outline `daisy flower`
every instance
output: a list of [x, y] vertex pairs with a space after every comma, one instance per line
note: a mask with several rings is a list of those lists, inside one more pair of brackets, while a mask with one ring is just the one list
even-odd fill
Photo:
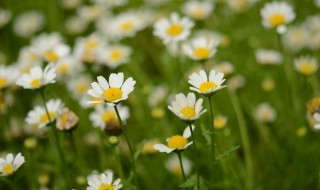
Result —
[[177, 13], [173, 13], [168, 17], [170, 18], [163, 18], [157, 21], [154, 26], [154, 35], [157, 36], [162, 39], [165, 44], [169, 44], [173, 42], [173, 43], [185, 40], [190, 34], [192, 28], [194, 24], [194, 22], [190, 19], [186, 17], [180, 18], [180, 17]]
[[21, 14], [16, 18], [13, 25], [13, 29], [16, 34], [21, 37], [30, 37], [43, 28], [45, 21], [44, 15], [40, 12], [36, 11], [29, 11]]
[[43, 71], [40, 66], [35, 67], [30, 69], [30, 72], [28, 73], [23, 74], [17, 81], [16, 84], [26, 89], [36, 89], [46, 85], [50, 83], [55, 83], [56, 71], [52, 66], [48, 65], [48, 67], [47, 65]]
[[17, 76], [19, 72], [18, 71], [15, 67], [11, 66], [7, 66], [1, 65], [0, 68], [0, 90], [6, 88], [15, 83], [16, 80], [18, 76]]
[[295, 59], [294, 62], [295, 70], [301, 74], [307, 76], [309, 76], [317, 72], [318, 68], [319, 68], [317, 60], [315, 57], [307, 56], [302, 56], [300, 57]]
[[7, 10], [0, 8], [0, 28], [4, 27], [10, 20], [12, 15], [12, 14], [10, 10]]
[[[185, 149], [193, 143], [192, 141], [190, 142], [189, 143], [187, 139], [191, 136], [190, 126], [187, 126], [184, 131], [182, 136], [180, 135], [175, 135], [167, 139], [167, 145], [163, 144], [156, 144], [152, 147], [160, 152], [163, 152], [170, 153], [173, 151], [181, 151]], [[195, 127], [192, 124], [192, 129], [193, 131]]]
[[60, 112], [57, 117], [57, 120], [56, 125], [57, 129], [61, 130], [62, 131], [70, 131], [74, 130], [77, 126], [79, 119], [79, 118], [74, 112], [70, 110], [66, 107], [64, 107]]
[[91, 78], [85, 75], [82, 75], [72, 78], [71, 79], [66, 81], [67, 83], [67, 88], [71, 94], [75, 99], [81, 98], [87, 95], [87, 92], [90, 88], [90, 84]]
[[320, 130], [320, 113], [314, 113], [313, 116], [314, 123], [313, 128], [317, 130]]
[[169, 111], [170, 110], [177, 116], [181, 119], [187, 122], [192, 122], [197, 119], [204, 113], [208, 110], [202, 110], [203, 106], [202, 108], [203, 99], [201, 97], [200, 99], [196, 101], [196, 97], [194, 93], [188, 93], [188, 95], [186, 97], [184, 94], [180, 93], [175, 96], [175, 100], [168, 106]]
[[86, 22], [92, 22], [98, 19], [105, 11], [105, 7], [94, 4], [95, 5], [83, 5], [77, 9], [77, 12], [80, 17], [81, 18]]
[[97, 58], [97, 53], [101, 47], [105, 46], [105, 40], [100, 36], [96, 34], [92, 34], [87, 37], [77, 39], [74, 51], [76, 56], [81, 60], [85, 62], [95, 62]]
[[255, 116], [258, 121], [268, 123], [272, 123], [276, 118], [276, 112], [272, 106], [268, 103], [262, 103], [258, 105], [255, 111]]
[[211, 58], [215, 54], [217, 50], [216, 49], [219, 43], [217, 40], [211, 39], [210, 40], [203, 37], [199, 37], [201, 38], [196, 38], [184, 44], [183, 47], [184, 53], [190, 58], [194, 60], [205, 60]]
[[109, 106], [114, 106], [121, 101], [127, 99], [129, 94], [134, 90], [134, 86], [136, 82], [136, 81], [132, 79], [132, 77], [128, 78], [125, 82], [124, 79], [124, 75], [121, 71], [120, 73], [112, 73], [109, 77], [109, 81], [108, 81], [102, 76], [98, 76], [97, 78], [98, 82], [95, 82], [91, 83], [92, 88], [88, 91], [88, 94], [96, 98], [98, 98], [101, 100], [92, 101], [87, 102], [89, 103], [96, 103], [105, 101]]
[[[100, 127], [103, 131], [106, 127], [106, 124], [115, 122], [119, 125], [117, 116], [115, 110], [114, 111], [113, 107], [101, 106], [101, 105], [96, 107], [94, 112], [90, 114], [89, 118], [93, 123], [94, 127]], [[129, 117], [130, 116], [128, 107], [124, 106], [118, 105], [118, 108], [121, 119], [125, 122]]]
[[206, 18], [211, 14], [214, 7], [212, 2], [206, 1], [196, 1], [192, 0], [187, 2], [182, 6], [182, 11], [188, 16], [195, 20], [202, 20]]
[[9, 176], [15, 173], [18, 169], [25, 161], [24, 155], [23, 157], [20, 152], [14, 158], [13, 154], [9, 153], [8, 155], [7, 153], [5, 160], [4, 158], [0, 158], [0, 176]]
[[257, 49], [255, 53], [256, 61], [261, 64], [264, 65], [277, 65], [281, 63], [283, 59], [283, 57], [281, 53], [277, 51], [273, 50], [265, 49]]
[[37, 126], [38, 128], [42, 128], [46, 126], [50, 121], [53, 122], [57, 117], [60, 112], [64, 106], [64, 105], [60, 99], [54, 99], [47, 101], [46, 104], [49, 114], [49, 118], [44, 106], [37, 106], [32, 110], [28, 112], [27, 117], [25, 120], [27, 124]]
[[267, 3], [260, 12], [263, 20], [262, 19], [262, 24], [267, 28], [272, 28], [276, 27], [279, 33], [284, 33], [282, 32], [286, 30], [285, 29], [284, 25], [289, 23], [294, 20], [295, 16], [292, 6], [285, 2], [270, 2], [272, 3]]
[[223, 83], [226, 79], [222, 78], [224, 77], [224, 74], [219, 72], [214, 71], [216, 70], [211, 70], [208, 77], [204, 70], [200, 70], [200, 72], [198, 73], [192, 73], [189, 77], [188, 83], [192, 85], [194, 87], [190, 87], [190, 90], [192, 90], [204, 95], [211, 95], [216, 92], [216, 91], [226, 87], [225, 85], [222, 85]]
[[226, 116], [220, 115], [218, 115], [214, 117], [214, 126], [216, 129], [220, 129], [224, 128], [227, 122], [227, 118], [228, 119]]
[[76, 57], [71, 56], [67, 56], [60, 59], [56, 62], [54, 66], [56, 69], [57, 75], [77, 75], [82, 69], [83, 68], [81, 63], [80, 62]]
[[114, 69], [123, 64], [127, 62], [131, 53], [131, 49], [129, 47], [122, 45], [113, 45], [115, 46], [110, 46], [101, 49], [98, 55], [99, 62], [106, 65], [112, 69]]
[[117, 190], [122, 188], [121, 179], [119, 178], [113, 181], [113, 172], [109, 170], [106, 171], [106, 172], [99, 175], [95, 174], [89, 176], [87, 180], [88, 181], [88, 185], [87, 190]]

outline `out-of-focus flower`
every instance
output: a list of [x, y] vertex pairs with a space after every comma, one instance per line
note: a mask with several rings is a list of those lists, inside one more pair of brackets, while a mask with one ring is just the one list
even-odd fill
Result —
[[58, 76], [75, 75], [79, 74], [79, 73], [83, 68], [81, 62], [75, 57], [71, 56], [67, 56], [58, 60], [54, 65], [56, 72]]
[[147, 140], [143, 142], [143, 147], [141, 151], [141, 154], [153, 154], [159, 151], [157, 151], [157, 150], [153, 148], [155, 144], [159, 144], [161, 142], [157, 139], [149, 139], [151, 140]]
[[194, 60], [206, 60], [212, 57], [213, 57], [217, 50], [216, 49], [219, 43], [219, 42], [212, 39], [208, 40], [205, 38], [196, 38], [185, 44], [183, 46], [184, 53], [190, 58]]
[[[50, 183], [50, 175], [47, 173], [43, 173], [39, 175], [37, 179], [37, 181], [40, 185], [44, 187]], [[47, 190], [45, 187], [44, 190]]]
[[115, 180], [113, 180], [113, 173], [111, 170], [107, 170], [107, 171], [99, 175], [95, 174], [90, 175], [87, 179], [89, 187], [88, 185], [87, 190], [117, 190], [122, 188], [121, 179], [119, 178]]
[[187, 2], [182, 6], [182, 10], [186, 15], [195, 20], [202, 20], [207, 18], [212, 13], [214, 6], [213, 7], [213, 2], [207, 1], [197, 1], [191, 0]]
[[261, 122], [268, 123], [273, 123], [276, 118], [276, 112], [272, 106], [268, 103], [264, 102], [264, 103], [259, 104], [256, 109], [254, 114], [257, 120]]
[[267, 28], [277, 28], [278, 33], [284, 33], [285, 29], [285, 25], [291, 22], [295, 19], [295, 13], [291, 5], [290, 5], [286, 2], [272, 2], [265, 4], [260, 13], [261, 13], [262, 19], [262, 24]]
[[316, 73], [319, 67], [318, 64], [316, 57], [308, 56], [302, 56], [300, 57], [295, 59], [294, 62], [295, 70], [301, 74], [307, 76], [314, 75], [312, 74]]
[[78, 99], [87, 95], [87, 92], [90, 88], [90, 83], [91, 79], [85, 75], [81, 75], [78, 77], [74, 77], [67, 81], [67, 87], [69, 91], [74, 98]]
[[10, 66], [0, 65], [0, 90], [1, 90], [10, 86], [15, 83], [19, 74], [18, 68], [17, 68], [14, 66]]
[[168, 106], [168, 109], [172, 111], [174, 114], [184, 121], [185, 121], [189, 123], [194, 121], [200, 117], [201, 115], [207, 111], [206, 109], [202, 110], [203, 106], [202, 107], [203, 99], [201, 98], [196, 101], [196, 97], [194, 93], [188, 93], [187, 97], [184, 94], [180, 93], [175, 96], [175, 100]]
[[276, 85], [275, 81], [271, 78], [265, 78], [262, 82], [262, 89], [267, 92], [269, 92], [274, 90]]
[[279, 51], [263, 49], [259, 49], [257, 50], [256, 51], [256, 55], [255, 53], [256, 61], [259, 63], [265, 65], [277, 65], [281, 63], [283, 58], [281, 53], [277, 52]]
[[181, 17], [176, 13], [173, 13], [168, 17], [170, 18], [163, 18], [157, 21], [154, 26], [154, 35], [157, 36], [163, 40], [164, 44], [167, 44], [179, 42], [185, 40], [190, 34], [192, 26], [193, 28], [194, 23], [193, 21], [186, 17], [179, 18]]
[[108, 8], [112, 8], [125, 5], [127, 2], [127, 0], [94, 0], [92, 1], [96, 4], [98, 4], [102, 6], [107, 6]]
[[315, 5], [320, 8], [320, 0], [314, 0]]
[[215, 70], [211, 70], [208, 76], [204, 70], [200, 70], [200, 72], [198, 73], [192, 73], [189, 77], [188, 83], [192, 85], [194, 87], [190, 87], [190, 89], [206, 96], [209, 96], [213, 94], [217, 91], [227, 86], [221, 84], [227, 79], [224, 79], [224, 74], [222, 73], [216, 72]]
[[88, 25], [87, 22], [78, 16], [73, 16], [69, 18], [65, 21], [65, 27], [69, 34], [76, 35], [76, 34], [80, 34], [86, 30]]
[[206, 29], [201, 29], [203, 30], [198, 30], [193, 34], [194, 38], [204, 38], [208, 41], [214, 40], [212, 41], [217, 42], [219, 42], [219, 47], [227, 47], [229, 45], [230, 41], [228, 37], [228, 36], [222, 34], [216, 31], [214, 31]]
[[10, 20], [11, 18], [11, 11], [9, 10], [1, 9], [0, 7], [0, 28], [4, 27]]
[[290, 27], [287, 32], [283, 35], [283, 44], [291, 50], [296, 52], [307, 46], [307, 43], [310, 37], [308, 34], [308, 32], [304, 26], [293, 26], [295, 27]]
[[246, 80], [244, 76], [237, 74], [239, 75], [236, 75], [228, 79], [227, 84], [228, 88], [234, 91], [238, 90], [242, 88], [246, 85]]
[[311, 49], [312, 50], [316, 50], [320, 49], [320, 15], [318, 14], [310, 16], [309, 16], [303, 24], [303, 25], [306, 29], [308, 33], [307, 42], [306, 40], [307, 46], [307, 47]]
[[215, 64], [211, 67], [218, 72], [220, 72], [224, 74], [225, 76], [226, 77], [227, 77], [233, 74], [234, 72], [234, 67], [232, 63], [231, 65], [231, 63], [227, 61], [224, 61], [218, 64]]
[[31, 69], [29, 73], [22, 74], [22, 76], [17, 80], [16, 84], [26, 89], [36, 89], [51, 83], [55, 83], [56, 72], [54, 68], [52, 66], [48, 65], [44, 70], [40, 69], [42, 68], [38, 66]]
[[58, 115], [61, 111], [64, 105], [60, 99], [53, 99], [46, 102], [47, 110], [48, 108], [49, 118], [44, 106], [36, 106], [33, 110], [29, 111], [25, 120], [28, 125], [34, 125], [38, 127], [39, 128], [45, 127], [51, 120], [51, 122], [55, 121]]
[[[165, 163], [165, 167], [167, 168], [167, 170], [174, 174], [179, 175], [181, 175], [181, 169], [179, 159], [176, 155], [173, 155], [172, 157], [171, 155]], [[185, 174], [188, 175], [190, 174], [192, 168], [192, 164], [190, 160], [185, 157], [181, 157], [182, 162]]]
[[152, 89], [152, 90], [148, 98], [148, 104], [152, 107], [154, 107], [160, 104], [166, 97], [168, 93], [168, 87], [164, 85], [159, 85]]
[[307, 108], [309, 114], [310, 112], [310, 115], [313, 115], [315, 113], [320, 113], [320, 99], [319, 97], [315, 97], [317, 98], [314, 98], [310, 101], [307, 103]]
[[296, 130], [296, 134], [298, 137], [302, 137], [306, 135], [307, 133], [307, 128], [305, 127], [301, 127]]
[[7, 154], [5, 160], [4, 158], [0, 158], [0, 176], [9, 176], [15, 173], [19, 168], [25, 161], [24, 155], [23, 157], [21, 153], [19, 153], [14, 157], [12, 153], [8, 153], [10, 154]]
[[75, 129], [79, 120], [79, 117], [72, 111], [65, 107], [58, 113], [56, 125], [57, 129], [58, 129], [62, 131], [70, 131], [74, 129]]
[[82, 6], [78, 8], [77, 12], [80, 18], [81, 18], [86, 22], [91, 22], [96, 20], [104, 13], [105, 9], [105, 7], [96, 5], [82, 5]]
[[98, 82], [95, 82], [91, 83], [92, 89], [89, 90], [88, 93], [90, 95], [97, 98], [101, 98], [101, 100], [91, 101], [87, 102], [90, 103], [97, 103], [105, 101], [108, 105], [113, 106], [120, 102], [121, 101], [127, 99], [129, 94], [134, 90], [134, 86], [136, 82], [136, 81], [132, 79], [132, 77], [128, 78], [125, 82], [124, 80], [124, 76], [122, 72], [118, 73], [112, 73], [109, 77], [109, 81], [107, 81], [104, 77], [100, 76], [97, 77]]
[[81, 60], [85, 62], [91, 62], [89, 63], [96, 62], [99, 49], [105, 46], [105, 40], [100, 36], [96, 34], [92, 34], [87, 37], [77, 39], [74, 51], [76, 56]]
[[60, 0], [60, 1], [62, 8], [69, 9], [74, 9], [78, 7], [80, 4], [81, 6], [82, 0]]
[[31, 11], [20, 14], [15, 20], [13, 28], [15, 33], [19, 36], [24, 37], [30, 37], [43, 28], [44, 22], [44, 17], [42, 13], [35, 11]]
[[228, 119], [226, 116], [220, 115], [218, 115], [214, 117], [214, 126], [216, 129], [220, 129], [224, 128], [227, 122], [227, 118]]
[[36, 138], [32, 137], [30, 137], [26, 139], [25, 138], [24, 145], [27, 149], [34, 149], [37, 145], [38, 142]]
[[30, 46], [26, 47], [21, 48], [19, 54], [17, 62], [19, 69], [20, 67], [21, 73], [25, 73], [30, 71], [29, 70], [33, 67], [38, 66], [42, 64], [42, 57], [38, 51], [34, 48]]
[[168, 3], [170, 1], [168, 0], [144, 0], [145, 3], [151, 6], [155, 6], [156, 7], [164, 5]]
[[[106, 129], [108, 124], [113, 125], [118, 125], [118, 130], [122, 130], [120, 128], [118, 119], [115, 111], [113, 107], [105, 106], [106, 105], [101, 105], [96, 107], [94, 112], [90, 114], [90, 116], [89, 117], [92, 122], [94, 127], [98, 127], [102, 129], [100, 130], [104, 130]], [[126, 121], [130, 116], [129, 110], [128, 107], [124, 106], [118, 105], [118, 108], [120, 116], [123, 122], [127, 122]]]
[[255, 3], [259, 0], [226, 0], [227, 5], [233, 10], [236, 12], [243, 12], [247, 10], [249, 8]]
[[[160, 152], [170, 153], [173, 151], [181, 151], [185, 149], [193, 143], [192, 141], [190, 142], [189, 143], [187, 139], [191, 136], [190, 126], [187, 126], [184, 131], [182, 136], [180, 135], [175, 135], [167, 139], [167, 145], [163, 144], [156, 144], [152, 147]], [[192, 124], [192, 129], [193, 131], [195, 127]]]
[[130, 54], [131, 54], [131, 50], [129, 47], [122, 45], [114, 45], [112, 46], [108, 46], [104, 48], [100, 49], [99, 53], [98, 54], [98, 58], [99, 62], [105, 65], [106, 65], [112, 69], [114, 69], [123, 64], [128, 62]]

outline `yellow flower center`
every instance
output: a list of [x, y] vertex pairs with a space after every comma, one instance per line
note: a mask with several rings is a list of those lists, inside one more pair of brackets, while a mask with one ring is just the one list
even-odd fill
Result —
[[278, 14], [280, 13], [276, 14], [275, 14], [271, 16], [269, 22], [272, 24], [270, 25], [277, 26], [281, 25], [285, 23], [285, 18], [283, 14]]
[[85, 83], [81, 83], [76, 86], [76, 91], [77, 89], [78, 93], [82, 94], [88, 91], [89, 88], [88, 85], [84, 84]]
[[170, 25], [167, 29], [167, 34], [171, 36], [176, 36], [182, 33], [183, 31], [183, 27], [179, 24], [174, 24]]
[[210, 49], [201, 47], [196, 49], [195, 49], [193, 53], [194, 57], [201, 59], [207, 59], [210, 55], [211, 52]]
[[127, 32], [131, 31], [134, 27], [133, 23], [129, 21], [127, 21], [120, 24], [120, 29], [125, 32]]
[[320, 98], [316, 98], [312, 99], [307, 105], [307, 108], [310, 113], [313, 114], [316, 112], [320, 112]]
[[180, 111], [185, 117], [189, 119], [190, 118], [194, 117], [196, 114], [195, 109], [192, 107], [186, 107], [184, 108]]
[[5, 174], [9, 174], [9, 175], [13, 173], [14, 172], [12, 164], [8, 164], [4, 166], [1, 172]]
[[[41, 123], [45, 123], [49, 121], [49, 119], [47, 113], [45, 113], [40, 116], [40, 121]], [[52, 121], [55, 116], [55, 113], [53, 112], [49, 112], [50, 120]]]
[[300, 65], [298, 69], [299, 72], [304, 75], [310, 75], [314, 73], [315, 72], [315, 68], [313, 64], [307, 62], [305, 63], [300, 64]]
[[115, 118], [117, 118], [115, 113], [112, 111], [105, 111], [101, 116], [101, 119], [102, 117], [103, 121], [108, 122], [112, 120], [118, 120]]
[[94, 49], [98, 46], [98, 42], [95, 40], [88, 40], [85, 45], [86, 49]]
[[8, 80], [6, 78], [2, 77], [0, 77], [0, 89], [3, 88], [8, 84]]
[[[61, 115], [60, 119], [61, 125], [63, 125], [64, 126], [67, 122], [69, 119], [69, 115], [70, 114], [66, 113], [62, 115]], [[50, 117], [51, 119], [51, 116]]]
[[222, 129], [225, 125], [227, 120], [226, 119], [225, 117], [219, 117], [219, 116], [215, 118], [214, 121], [214, 127], [218, 129]]
[[122, 94], [123, 94], [121, 89], [119, 88], [110, 88], [106, 90], [103, 94], [103, 95], [106, 99], [108, 102], [112, 102], [122, 98]]
[[113, 185], [109, 184], [103, 184], [99, 186], [98, 190], [114, 190], [115, 189]]
[[57, 70], [59, 72], [63, 74], [68, 73], [70, 70], [70, 66], [66, 63], [62, 63], [58, 65]]
[[198, 8], [194, 9], [191, 13], [193, 18], [196, 19], [202, 19], [204, 16], [204, 12], [201, 8]]
[[187, 139], [182, 136], [178, 135], [174, 135], [176, 136], [173, 136], [168, 140], [167, 145], [169, 148], [174, 148], [181, 149], [185, 147], [188, 142]]
[[213, 82], [205, 82], [203, 83], [199, 86], [199, 90], [202, 92], [207, 92], [211, 90], [212, 89], [216, 88], [217, 86], [218, 85]]
[[44, 57], [49, 61], [57, 61], [59, 57], [54, 51], [48, 51], [44, 53]]
[[30, 85], [33, 87], [38, 87], [42, 84], [41, 83], [40, 79], [35, 79], [31, 81]]
[[121, 50], [114, 50], [110, 52], [110, 58], [114, 61], [118, 61], [122, 58], [122, 54]]

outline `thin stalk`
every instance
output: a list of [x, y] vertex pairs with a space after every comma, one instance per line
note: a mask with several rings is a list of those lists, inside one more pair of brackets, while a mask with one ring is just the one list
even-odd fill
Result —
[[76, 155], [76, 158], [78, 158], [79, 154], [75, 141], [73, 133], [73, 131], [72, 131], [68, 133], [69, 135], [72, 147], [72, 148], [74, 151]]
[[229, 96], [232, 104], [238, 121], [240, 133], [245, 155], [245, 162], [247, 173], [247, 189], [251, 189], [253, 184], [253, 168], [251, 151], [250, 147], [250, 143], [248, 135], [246, 123], [241, 109], [239, 100], [235, 94], [230, 90], [229, 91]]
[[212, 174], [211, 178], [213, 182], [215, 177], [214, 174], [216, 161], [215, 158], [215, 136], [214, 132], [215, 134], [214, 121], [214, 115], [212, 105], [212, 101], [211, 97], [213, 97], [212, 96], [208, 97], [210, 112], [211, 123], [212, 127], [211, 132], [211, 152], [212, 156], [211, 154], [212, 161], [211, 176]]
[[66, 164], [61, 147], [57, 131], [56, 127], [54, 126], [50, 117], [50, 115], [46, 104], [46, 100], [44, 94], [44, 89], [42, 89], [40, 90], [41, 94], [44, 104], [45, 109], [47, 114], [47, 116], [49, 120], [49, 124], [51, 127], [53, 131], [53, 132], [57, 147], [60, 159], [60, 160], [62, 164], [63, 175], [64, 175], [67, 187], [67, 189], [71, 189], [70, 188], [66, 171]]
[[196, 142], [194, 136], [191, 123], [189, 123], [189, 126], [193, 142], [193, 146], [194, 152], [193, 150], [194, 154], [194, 157], [196, 161], [196, 168], [197, 182], [198, 190], [200, 190], [200, 183], [199, 168], [199, 162], [197, 152], [196, 146]]
[[135, 166], [134, 151], [130, 141], [124, 129], [124, 125], [123, 125], [118, 109], [116, 104], [114, 107], [114, 108], [120, 124], [122, 132], [123, 133], [128, 146], [130, 151], [131, 162], [134, 175], [134, 178], [136, 187], [139, 187], [137, 177], [136, 167]]
[[121, 159], [119, 151], [119, 149], [118, 145], [117, 145], [113, 147], [115, 156], [117, 163], [117, 168], [119, 175], [121, 179], [124, 179], [123, 168], [122, 169]]
[[187, 179], [185, 174], [183, 165], [181, 155], [181, 151], [179, 151], [177, 152], [178, 156], [180, 165], [182, 176], [185, 183], [186, 180]]

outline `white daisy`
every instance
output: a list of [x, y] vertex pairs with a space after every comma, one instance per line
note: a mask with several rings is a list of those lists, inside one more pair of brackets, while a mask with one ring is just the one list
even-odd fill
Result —
[[188, 93], [188, 95], [186, 97], [184, 94], [180, 93], [175, 96], [175, 100], [168, 106], [169, 111], [170, 110], [177, 116], [183, 120], [187, 122], [192, 122], [197, 119], [204, 113], [208, 110], [202, 110], [203, 106], [202, 108], [203, 99], [201, 97], [200, 99], [196, 101], [196, 97], [194, 93]]
[[35, 67], [30, 69], [30, 72], [28, 73], [23, 74], [17, 81], [16, 84], [26, 89], [36, 89], [41, 87], [50, 83], [55, 83], [56, 71], [54, 70], [56, 69], [49, 65], [43, 70], [42, 70], [40, 66]]
[[270, 2], [272, 3], [267, 3], [260, 12], [263, 20], [262, 19], [262, 24], [267, 28], [272, 28], [277, 27], [278, 32], [284, 31], [283, 30], [284, 25], [289, 23], [294, 20], [295, 16], [295, 12], [293, 10], [292, 6], [285, 2]]
[[87, 180], [88, 181], [88, 185], [87, 190], [117, 190], [122, 188], [121, 179], [119, 178], [113, 181], [113, 172], [109, 170], [99, 175], [95, 174], [89, 176]]
[[317, 112], [313, 114], [314, 125], [313, 126], [315, 130], [320, 130], [320, 113]]
[[[182, 136], [180, 135], [175, 135], [167, 139], [167, 145], [163, 144], [156, 144], [152, 147], [155, 147], [153, 148], [161, 152], [171, 153], [173, 151], [181, 151], [185, 149], [193, 143], [192, 141], [190, 142], [189, 143], [187, 139], [191, 136], [190, 126], [187, 126], [184, 131]], [[193, 131], [195, 127], [192, 124], [192, 129]]]
[[27, 124], [36, 126], [39, 128], [45, 127], [50, 121], [53, 122], [64, 106], [64, 105], [60, 99], [54, 99], [47, 101], [46, 104], [49, 114], [49, 118], [44, 106], [36, 106], [33, 110], [29, 111], [25, 120]]
[[202, 20], [206, 18], [212, 13], [214, 6], [212, 2], [206, 1], [196, 1], [192, 0], [187, 2], [182, 6], [182, 10], [186, 15], [195, 20]]
[[210, 95], [216, 92], [216, 91], [226, 87], [225, 85], [222, 85], [223, 83], [226, 79], [222, 78], [224, 77], [224, 74], [219, 72], [214, 71], [216, 70], [211, 70], [208, 77], [204, 70], [200, 70], [200, 72], [191, 74], [189, 77], [188, 83], [194, 86], [189, 89], [192, 90], [204, 95]]
[[92, 34], [87, 37], [77, 39], [74, 51], [76, 56], [81, 60], [85, 62], [95, 62], [97, 59], [97, 53], [99, 50], [101, 48], [105, 46], [105, 40], [100, 36], [96, 34]]
[[263, 49], [257, 49], [255, 53], [256, 61], [261, 64], [266, 65], [277, 65], [281, 63], [283, 59], [283, 57], [281, 53], [277, 51], [273, 50]]
[[131, 49], [129, 47], [122, 45], [112, 45], [114, 46], [109, 46], [105, 48], [103, 48], [99, 51], [98, 58], [100, 62], [101, 63], [106, 65], [112, 69], [114, 69], [123, 64], [127, 62], [131, 53]]
[[45, 19], [43, 14], [41, 12], [35, 11], [28, 11], [30, 12], [25, 12], [21, 14], [15, 19], [13, 27], [14, 31], [18, 36], [25, 37], [30, 37], [43, 28]]
[[193, 27], [194, 23], [193, 21], [186, 17], [180, 18], [180, 17], [177, 13], [173, 13], [168, 17], [170, 18], [163, 18], [157, 21], [154, 26], [154, 35], [157, 36], [162, 39], [165, 44], [175, 43], [184, 40], [189, 36], [191, 32], [191, 28]]
[[95, 21], [97, 19], [104, 13], [105, 9], [105, 7], [94, 4], [95, 5], [82, 5], [82, 6], [78, 8], [77, 12], [78, 14], [84, 21], [89, 22]]
[[10, 20], [12, 15], [11, 11], [9, 10], [1, 9], [0, 7], [0, 28], [1, 28], [7, 24]]
[[227, 5], [234, 11], [237, 12], [242, 12], [246, 10], [252, 6], [252, 5], [258, 1], [260, 0], [226, 0]]
[[309, 76], [317, 72], [317, 71], [319, 67], [316, 57], [308, 56], [302, 56], [300, 57], [295, 59], [294, 62], [295, 70], [301, 74], [307, 76]]
[[183, 47], [184, 53], [190, 58], [194, 60], [205, 60], [211, 58], [215, 54], [217, 50], [216, 49], [219, 43], [217, 40], [211, 39], [209, 40], [205, 38], [201, 37], [200, 38], [196, 38], [184, 44]]
[[65, 25], [64, 23], [65, 28], [68, 33], [68, 34], [75, 35], [81, 34], [83, 32], [87, 29], [88, 23], [78, 16], [71, 16], [65, 20]]
[[83, 97], [88, 94], [87, 93], [87, 92], [90, 88], [90, 84], [91, 78], [87, 76], [82, 74], [82, 75], [72, 78], [71, 79], [66, 81], [67, 83], [67, 87], [72, 96], [76, 99]]
[[276, 112], [272, 106], [268, 103], [264, 102], [264, 103], [259, 104], [256, 109], [254, 114], [257, 120], [261, 122], [269, 123], [273, 122], [276, 118]]
[[8, 176], [14, 174], [18, 169], [25, 161], [24, 155], [23, 157], [21, 153], [18, 153], [14, 158], [13, 154], [9, 153], [8, 155], [7, 153], [5, 160], [4, 158], [0, 158], [0, 176]]
[[1, 65], [0, 68], [0, 90], [8, 87], [16, 82], [19, 72], [17, 68], [14, 66], [9, 66]]
[[[94, 112], [90, 114], [90, 116], [89, 117], [92, 122], [94, 127], [100, 127], [103, 131], [105, 128], [107, 123], [114, 122], [118, 123], [118, 119], [115, 111], [113, 107], [105, 106], [106, 105], [101, 105], [96, 107]], [[118, 108], [120, 116], [123, 122], [125, 122], [129, 117], [130, 116], [128, 107], [119, 105], [118, 104]]]
[[29, 72], [30, 68], [41, 65], [42, 63], [42, 57], [39, 51], [33, 47], [31, 46], [27, 46], [29, 47], [23, 47], [19, 52], [17, 63], [18, 64], [20, 68], [22, 73], [24, 73]]
[[81, 62], [75, 57], [71, 56], [67, 56], [60, 59], [55, 63], [54, 67], [56, 68], [56, 72], [59, 76], [62, 75], [77, 75], [83, 68]]
[[98, 82], [95, 82], [91, 83], [92, 89], [88, 90], [88, 94], [94, 97], [103, 99], [104, 100], [90, 101], [87, 103], [96, 103], [105, 101], [108, 105], [113, 106], [120, 102], [121, 101], [127, 99], [129, 94], [134, 90], [134, 86], [136, 82], [136, 81], [132, 79], [132, 77], [128, 78], [125, 82], [124, 79], [124, 75], [121, 71], [120, 73], [112, 73], [109, 77], [109, 81], [107, 81], [104, 77], [100, 76], [97, 77]]

